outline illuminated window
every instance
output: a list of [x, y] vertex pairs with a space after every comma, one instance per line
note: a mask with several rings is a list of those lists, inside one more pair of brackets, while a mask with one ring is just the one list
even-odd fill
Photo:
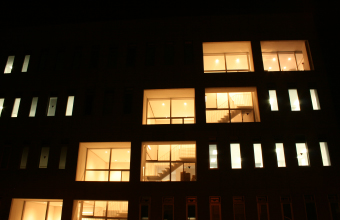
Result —
[[217, 145], [215, 144], [210, 144], [209, 147], [209, 155], [210, 169], [214, 169], [218, 168], [217, 153]]
[[65, 115], [68, 116], [72, 116], [73, 108], [74, 100], [74, 96], [69, 96], [68, 98], [66, 111]]
[[62, 216], [62, 210], [63, 202], [62, 200], [52, 199], [12, 199], [12, 203], [10, 213], [9, 220], [60, 220]]
[[311, 98], [312, 102], [313, 110], [318, 110], [322, 109], [320, 107], [319, 99], [318, 96], [317, 91], [316, 89], [310, 89]]
[[276, 149], [277, 159], [278, 167], [286, 167], [285, 157], [283, 143], [276, 143]]
[[1, 118], [1, 114], [4, 107], [3, 106], [4, 102], [4, 98], [0, 98], [0, 116]]
[[38, 97], [33, 97], [30, 110], [29, 117], [35, 117], [36, 113], [36, 110], [38, 101]]
[[289, 96], [291, 108], [292, 111], [300, 111], [300, 106], [297, 90], [295, 89], [289, 89], [288, 92], [289, 92]]
[[7, 62], [5, 68], [4, 73], [7, 74], [11, 73], [12, 69], [13, 69], [13, 65], [15, 56], [8, 56]]
[[21, 72], [27, 72], [30, 58], [30, 55], [26, 55], [24, 61]]
[[29, 147], [24, 147], [22, 153], [21, 161], [20, 165], [20, 169], [26, 169], [27, 161], [28, 157]]
[[257, 196], [257, 200], [258, 216], [258, 220], [269, 220], [269, 213], [267, 197], [265, 196]]
[[270, 100], [269, 100], [271, 107], [271, 111], [276, 111], [280, 110], [278, 108], [278, 104], [277, 99], [276, 90], [269, 90], [269, 96]]
[[253, 144], [254, 150], [254, 151], [255, 167], [258, 168], [263, 168], [262, 152], [261, 144]]
[[41, 151], [41, 155], [40, 159], [39, 168], [47, 168], [48, 163], [49, 151], [49, 147], [42, 147]]
[[128, 201], [114, 201], [92, 200], [76, 200], [75, 202], [74, 200], [73, 220], [107, 220], [112, 219], [123, 220], [127, 220], [128, 218]]
[[305, 143], [296, 143], [296, 147], [297, 153], [298, 162], [299, 166], [309, 166], [309, 160], [308, 151], [307, 147]]
[[321, 154], [322, 156], [323, 166], [331, 166], [331, 164], [328, 148], [327, 142], [321, 142], [319, 143], [320, 145]]
[[80, 143], [79, 148], [78, 161], [77, 168], [76, 181], [113, 181], [118, 182], [122, 181], [128, 182], [130, 178], [130, 160], [131, 142], [89, 142], [87, 143]]
[[297, 40], [295, 41], [262, 41], [261, 46], [264, 69], [266, 71], [299, 71], [310, 70], [310, 63], [309, 63], [307, 47], [306, 46], [307, 42], [303, 40]]
[[205, 89], [206, 113], [206, 123], [229, 123], [252, 122], [259, 122], [260, 120], [257, 98], [257, 93], [255, 87], [242, 87], [238, 88], [209, 88]]
[[232, 165], [232, 169], [241, 169], [241, 157], [240, 148], [240, 144], [236, 143], [232, 143], [231, 145], [230, 143], [231, 160]]
[[250, 41], [237, 41], [233, 42], [207, 42], [203, 43], [203, 55], [204, 73], [208, 73], [241, 72], [249, 72], [254, 71], [252, 54], [251, 45]]
[[195, 197], [187, 197], [186, 200], [187, 215], [186, 219], [189, 220], [196, 220], [197, 218], [197, 198]]
[[57, 97], [50, 97], [49, 102], [47, 114], [47, 116], [55, 116], [56, 107], [57, 103]]
[[141, 172], [141, 181], [154, 181], [158, 182], [171, 181], [196, 181], [196, 142], [146, 142], [142, 144]]
[[143, 115], [143, 124], [195, 124], [195, 93], [194, 89], [158, 89], [156, 90], [144, 90]]
[[16, 98], [13, 106], [11, 117], [18, 117], [18, 113], [20, 104], [21, 98]]

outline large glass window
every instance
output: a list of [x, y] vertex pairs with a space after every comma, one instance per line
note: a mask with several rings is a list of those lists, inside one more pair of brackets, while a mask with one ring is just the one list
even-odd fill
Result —
[[296, 143], [296, 147], [297, 153], [298, 162], [299, 166], [309, 166], [309, 160], [308, 151], [307, 147], [305, 143]]
[[13, 199], [12, 202], [9, 220], [61, 220], [63, 201], [59, 200], [52, 199], [54, 200], [38, 199]]
[[72, 220], [107, 220], [112, 219], [123, 220], [127, 220], [128, 218], [128, 201], [111, 201], [95, 200], [80, 201], [78, 199], [75, 203], [74, 207], [73, 216], [74, 216]]
[[171, 181], [196, 181], [196, 146], [195, 142], [147, 142], [142, 144], [141, 172], [141, 181], [154, 181], [158, 182]]
[[300, 71], [311, 70], [308, 55], [308, 51], [306, 46], [307, 42], [303, 40], [298, 40], [294, 41], [261, 41], [261, 46], [262, 54], [264, 69], [266, 71]]
[[258, 105], [256, 87], [241, 87], [239, 88], [208, 88], [205, 90], [206, 112], [206, 123], [230, 123], [253, 122], [258, 122], [260, 121]]
[[130, 142], [102, 142], [104, 143], [96, 142], [93, 143], [90, 142], [86, 143], [80, 143], [79, 149], [77, 170], [76, 181], [129, 181], [130, 175], [130, 152], [131, 146]]
[[195, 93], [194, 89], [158, 89], [156, 90], [145, 90], [144, 93], [143, 116], [143, 124], [195, 124]]
[[203, 53], [204, 73], [242, 72], [249, 72], [254, 71], [252, 54], [251, 45], [250, 41], [235, 41], [233, 42], [207, 42], [203, 43]]

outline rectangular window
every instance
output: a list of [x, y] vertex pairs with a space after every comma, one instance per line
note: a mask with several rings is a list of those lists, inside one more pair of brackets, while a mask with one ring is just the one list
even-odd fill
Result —
[[47, 114], [47, 116], [55, 116], [57, 101], [57, 97], [50, 97], [49, 102]]
[[289, 94], [291, 109], [293, 111], [300, 111], [300, 106], [297, 90], [295, 89], [290, 89], [288, 90]]
[[1, 114], [3, 109], [4, 100], [6, 100], [4, 98], [0, 98], [0, 116], [1, 118]]
[[150, 213], [151, 199], [150, 197], [141, 197], [140, 202], [140, 219], [138, 220], [149, 220]]
[[210, 220], [221, 220], [221, 197], [214, 196], [213, 198], [211, 195], [209, 202], [210, 200]]
[[327, 142], [319, 142], [320, 146], [321, 154], [322, 156], [323, 166], [331, 166], [331, 163], [329, 153]]
[[27, 72], [30, 58], [30, 55], [26, 55], [24, 61], [21, 72]]
[[318, 96], [317, 91], [316, 89], [310, 89], [311, 98], [312, 102], [313, 110], [318, 110], [322, 109], [320, 107], [319, 99]]
[[246, 220], [245, 211], [245, 203], [244, 196], [234, 196], [233, 199], [233, 206], [234, 216], [234, 220]]
[[277, 99], [276, 90], [269, 90], [269, 95], [270, 101], [269, 99], [271, 107], [271, 111], [276, 111], [280, 110], [278, 108], [278, 104]]
[[308, 151], [307, 147], [305, 143], [296, 143], [296, 147], [297, 153], [298, 162], [299, 166], [309, 166], [309, 162]]
[[48, 200], [44, 199], [12, 199], [11, 211], [10, 212], [9, 220], [58, 220], [62, 219], [62, 212], [63, 200], [49, 199]]
[[190, 220], [196, 220], [197, 218], [197, 198], [195, 197], [187, 197], [186, 204], [187, 210], [186, 214], [187, 212], [187, 218], [185, 219]]
[[316, 209], [314, 196], [312, 195], [306, 195], [304, 196], [306, 212], [307, 220], [316, 220], [318, 219]]
[[292, 207], [291, 198], [289, 197], [281, 197], [281, 204], [282, 216], [282, 220], [293, 220], [294, 218], [293, 219]]
[[67, 147], [62, 147], [61, 149], [60, 158], [59, 165], [59, 169], [65, 169], [66, 165], [67, 149]]
[[[11, 148], [9, 147], [4, 147], [1, 153], [1, 148], [0, 151], [0, 169], [6, 169], [8, 168], [8, 164], [10, 160]], [[2, 156], [1, 154], [2, 152]]]
[[261, 46], [262, 54], [264, 69], [266, 71], [301, 71], [310, 70], [309, 55], [307, 47], [307, 41], [301, 40], [297, 40], [293, 41], [261, 41]]
[[21, 163], [20, 164], [20, 169], [26, 169], [27, 162], [29, 150], [29, 147], [24, 147], [22, 151]]
[[216, 169], [218, 168], [217, 153], [217, 145], [215, 144], [210, 144], [209, 147], [209, 157], [210, 165], [210, 169]]
[[18, 113], [20, 104], [21, 98], [16, 98], [14, 103], [12, 112], [11, 117], [18, 117]]
[[151, 181], [157, 182], [178, 181], [196, 181], [196, 142], [144, 142], [142, 145], [141, 174], [141, 180], [146, 182]]
[[233, 42], [203, 42], [203, 55], [204, 73], [214, 73], [237, 72], [254, 72], [253, 61], [251, 46], [251, 41], [235, 41]]
[[259, 122], [260, 120], [258, 104], [257, 99], [257, 92], [255, 87], [241, 87], [239, 88], [209, 88], [205, 89], [206, 111], [206, 123], [232, 123], [255, 122]]
[[173, 197], [163, 197], [162, 210], [162, 220], [174, 220], [174, 201]]
[[258, 220], [269, 220], [269, 213], [267, 197], [265, 196], [257, 196], [257, 200], [258, 216]]
[[74, 96], [68, 96], [67, 106], [65, 115], [68, 116], [72, 116], [73, 108], [74, 100]]
[[253, 144], [254, 150], [254, 151], [255, 167], [258, 168], [263, 168], [263, 164], [262, 151], [261, 144]]
[[89, 142], [87, 143], [80, 143], [79, 148], [78, 161], [77, 170], [76, 181], [101, 181], [128, 182], [130, 178], [130, 158], [131, 142]]
[[76, 200], [75, 203], [73, 212], [74, 220], [108, 220], [112, 219], [123, 220], [127, 220], [128, 218], [128, 201], [114, 201], [92, 200]]
[[339, 220], [340, 218], [340, 210], [338, 196], [336, 195], [328, 195], [329, 204], [330, 206], [330, 210], [332, 218], [332, 220]]
[[15, 56], [8, 56], [7, 62], [5, 68], [4, 73], [6, 74], [11, 73], [12, 69], [13, 69], [13, 65]]
[[278, 167], [286, 167], [285, 156], [284, 152], [284, 148], [283, 143], [276, 143], [276, 149], [277, 159]]
[[143, 115], [143, 124], [195, 124], [195, 89], [158, 89], [156, 90], [144, 90]]
[[35, 117], [36, 113], [37, 105], [38, 101], [38, 97], [33, 97], [30, 110], [29, 117]]
[[231, 157], [232, 169], [241, 169], [241, 157], [240, 148], [240, 144], [236, 143], [231, 143], [230, 146]]
[[49, 151], [49, 147], [42, 147], [41, 151], [41, 155], [40, 159], [39, 168], [47, 168], [48, 163]]

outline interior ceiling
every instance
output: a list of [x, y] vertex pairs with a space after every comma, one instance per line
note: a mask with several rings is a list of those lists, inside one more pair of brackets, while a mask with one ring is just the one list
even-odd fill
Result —
[[223, 53], [242, 52], [251, 52], [251, 45], [250, 41], [234, 41], [232, 42], [207, 42], [203, 43], [203, 53]]
[[[190, 100], [173, 100], [171, 104], [172, 108], [172, 112], [174, 109], [178, 109], [181, 113], [181, 116], [194, 116], [194, 100], [192, 99], [188, 99]], [[170, 115], [170, 102], [166, 100], [165, 101], [159, 100], [155, 101], [150, 101], [151, 106], [154, 114], [155, 114], [155, 117], [167, 116], [168, 118]], [[173, 114], [172, 115], [175, 113], [173, 111]]]
[[195, 90], [192, 88], [187, 88], [183, 89], [158, 89], [148, 90], [144, 90], [144, 97], [149, 98], [188, 98], [186, 97], [194, 98], [195, 96]]
[[306, 41], [302, 40], [295, 40], [293, 41], [261, 41], [261, 48], [262, 52], [285, 51], [303, 51], [305, 46], [304, 42]]
[[125, 148], [131, 148], [131, 143], [129, 142], [81, 142], [80, 145], [80, 147], [91, 148], [103, 148], [101, 149], [110, 148], [120, 148], [118, 149]]

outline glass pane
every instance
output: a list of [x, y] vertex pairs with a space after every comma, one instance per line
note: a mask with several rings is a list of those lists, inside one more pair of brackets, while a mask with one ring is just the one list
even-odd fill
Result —
[[253, 145], [254, 149], [254, 153], [255, 165], [256, 168], [262, 168], [263, 166], [262, 153], [261, 144], [255, 144]]
[[191, 220], [195, 220], [196, 218], [196, 205], [188, 205], [188, 218]]
[[16, 117], [18, 116], [18, 112], [20, 104], [21, 98], [16, 98], [14, 103], [11, 117]]
[[278, 106], [277, 99], [276, 90], [269, 90], [269, 94], [271, 109], [271, 111], [278, 111]]
[[67, 103], [66, 114], [64, 115], [68, 116], [72, 116], [73, 108], [74, 100], [74, 96], [69, 96], [68, 99]]
[[141, 216], [140, 214], [141, 220], [149, 220], [149, 206], [147, 205], [141, 205]]
[[206, 113], [206, 123], [228, 123], [230, 122], [229, 115], [229, 110], [207, 110]]
[[146, 153], [146, 160], [158, 160], [158, 145], [147, 145], [146, 148], [147, 152]]
[[252, 110], [242, 110], [242, 116], [243, 122], [254, 122], [254, 111]]
[[48, 112], [47, 111], [47, 116], [55, 116], [56, 107], [57, 101], [57, 97], [51, 97], [49, 101]]
[[209, 145], [209, 155], [210, 169], [214, 168], [218, 168], [217, 153], [217, 145]]
[[194, 124], [195, 123], [195, 119], [193, 118], [184, 118], [184, 124]]
[[206, 108], [217, 108], [217, 93], [206, 93], [205, 96]]
[[295, 58], [294, 53], [284, 53], [286, 54], [279, 53], [279, 59], [280, 63], [281, 71], [295, 71], [297, 70], [296, 66], [296, 62]]
[[304, 67], [304, 58], [302, 53], [297, 53], [295, 54], [297, 65], [297, 69], [302, 71], [305, 70]]
[[35, 117], [37, 105], [38, 99], [38, 97], [33, 97], [30, 110], [29, 117]]
[[174, 220], [173, 215], [173, 205], [163, 205], [163, 220]]
[[205, 55], [203, 56], [204, 66], [204, 71], [210, 72], [209, 71], [213, 72], [217, 71], [215, 72], [225, 71], [225, 67], [224, 54], [219, 54], [221, 55]]
[[228, 93], [217, 93], [217, 108], [229, 108], [228, 99]]
[[67, 148], [68, 147], [62, 147], [60, 157], [59, 165], [59, 169], [65, 169], [66, 164]]
[[28, 201], [25, 201], [25, 206], [22, 220], [33, 220], [31, 219], [38, 220], [45, 220], [47, 207], [47, 202]]
[[20, 72], [27, 72], [29, 62], [30, 56], [31, 55], [26, 55], [24, 61], [22, 68], [22, 71]]
[[85, 181], [108, 181], [108, 171], [86, 171], [85, 177]]
[[110, 171], [110, 181], [121, 181], [121, 171]]
[[171, 161], [187, 161], [185, 162], [191, 161], [195, 161], [196, 155], [196, 149], [195, 144], [188, 144], [184, 145], [171, 145]]
[[226, 54], [227, 70], [229, 71], [236, 70], [234, 71], [241, 70], [245, 71], [244, 70], [248, 71], [249, 70], [248, 59], [248, 55], [244, 54], [243, 55], [233, 54]]
[[[183, 171], [183, 163], [171, 163], [171, 181], [190, 181], [190, 178], [187, 177], [191, 174], [188, 174], [184, 172]], [[187, 179], [187, 180], [185, 179], [186, 177]]]
[[85, 216], [93, 216], [94, 214], [94, 201], [83, 201], [83, 206], [82, 215]]
[[149, 118], [166, 117], [170, 117], [170, 100], [168, 99], [149, 99], [147, 113], [147, 117]]
[[7, 62], [7, 63], [5, 67], [4, 73], [6, 74], [7, 73], [11, 73], [13, 66], [13, 64], [15, 56], [9, 56]]
[[287, 219], [292, 219], [291, 204], [282, 204], [283, 214], [284, 220]]
[[278, 62], [278, 58], [276, 53], [262, 53], [263, 63], [265, 72], [266, 71], [280, 71]]
[[20, 165], [20, 169], [26, 169], [27, 159], [28, 157], [29, 147], [24, 147], [22, 153], [21, 161]]
[[39, 168], [47, 168], [48, 162], [49, 151], [49, 147], [42, 147], [41, 151], [41, 155], [40, 159]]
[[122, 201], [116, 202], [110, 201], [109, 200], [108, 205], [107, 217], [118, 217], [123, 219], [127, 219], [128, 217], [128, 202], [126, 201]]
[[330, 158], [328, 148], [327, 142], [320, 142], [320, 148], [322, 157], [323, 165], [324, 166], [331, 166]]
[[285, 159], [284, 148], [282, 143], [276, 143], [276, 151], [277, 157], [278, 167], [286, 167]]
[[289, 91], [289, 95], [291, 107], [292, 112], [293, 111], [300, 111], [299, 99], [298, 97], [297, 90], [295, 89], [290, 89], [287, 91]]
[[146, 163], [145, 168], [145, 176], [144, 181], [169, 181], [170, 167], [170, 163], [152, 163], [148, 162], [150, 163]]
[[130, 171], [122, 171], [122, 181], [129, 181]]
[[62, 202], [49, 202], [48, 215], [47, 220], [59, 220], [61, 219], [62, 209]]
[[196, 168], [195, 163], [184, 163], [184, 170], [183, 174], [182, 181], [196, 181]]
[[127, 149], [111, 149], [111, 164], [110, 169], [130, 169], [130, 149], [126, 148]]
[[231, 156], [232, 169], [242, 168], [241, 167], [241, 160], [240, 149], [240, 145], [238, 144], [230, 144]]
[[0, 98], [0, 117], [3, 109], [4, 99], [5, 98]]
[[171, 117], [194, 117], [194, 112], [195, 106], [194, 99], [179, 99], [181, 100], [172, 99], [171, 108]]
[[253, 106], [252, 97], [252, 93], [250, 92], [245, 92], [241, 93], [229, 93], [229, 98], [230, 96], [229, 102], [230, 108], [251, 108], [252, 110]]
[[181, 119], [171, 119], [171, 123], [174, 124], [183, 124], [183, 121], [185, 120]]
[[95, 201], [94, 216], [106, 216], [106, 210], [107, 202], [105, 201]]
[[170, 159], [170, 145], [159, 145], [158, 148], [158, 161], [169, 161]]
[[299, 166], [307, 166], [309, 165], [308, 152], [307, 148], [305, 143], [296, 143], [297, 156], [298, 160]]
[[316, 89], [310, 89], [311, 98], [313, 107], [313, 110], [318, 110], [322, 109], [320, 107], [319, 100], [318, 96], [317, 91]]
[[231, 122], [233, 123], [238, 122], [242, 122], [242, 110], [230, 110]]
[[109, 165], [110, 149], [88, 149], [87, 154], [87, 156], [86, 169], [109, 169]]

